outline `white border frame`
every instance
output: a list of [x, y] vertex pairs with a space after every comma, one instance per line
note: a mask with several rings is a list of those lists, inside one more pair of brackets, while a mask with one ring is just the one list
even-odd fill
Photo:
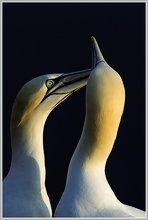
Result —
[[[131, 1], [127, 0], [122, 1], [118, 0], [119, 1], [106, 0], [102, 1], [86, 0], [85, 1], [81, 0], [73, 0], [69, 1], [57, 0], [52, 1], [48, 0], [41, 1], [41, 0], [32, 1], [28, 0], [17, 0], [14, 1], [10, 0], [0, 0], [0, 32], [1, 30], [0, 39], [0, 49], [1, 47], [0, 54], [0, 103], [0, 167], [1, 165], [0, 171], [1, 171], [0, 175], [1, 179], [0, 186], [0, 219], [8, 220], [13, 219], [17, 219], [15, 218], [3, 218], [2, 215], [2, 166], [2, 160], [3, 150], [2, 152], [3, 134], [2, 128], [3, 120], [2, 116], [3, 114], [2, 106], [3, 94], [3, 87], [2, 83], [3, 79], [3, 59], [2, 55], [3, 49], [3, 41], [2, 37], [3, 29], [2, 20], [3, 16], [2, 5], [4, 3], [48, 3], [46, 2], [53, 3], [69, 3], [67, 2], [74, 3], [146, 3], [146, 12], [145, 10], [146, 16], [145, 20], [146, 22], [145, 27], [146, 33], [145, 40], [146, 50], [145, 57], [146, 65], [145, 63], [146, 73], [145, 71], [146, 77], [145, 88], [146, 88], [145, 92], [146, 94], [145, 98], [146, 106], [145, 119], [146, 117], [146, 130], [145, 128], [146, 136], [146, 154], [145, 158], [146, 164], [145, 163], [146, 169], [145, 173], [146, 177], [146, 211], [148, 210], [147, 195], [148, 191], [147, 186], [148, 182], [147, 181], [147, 167], [148, 163], [147, 161], [147, 157], [148, 149], [147, 151], [148, 143], [148, 139], [147, 135], [148, 129], [147, 130], [148, 118], [147, 112], [148, 110], [148, 105], [147, 101], [148, 97], [148, 87], [147, 89], [148, 82], [148, 78], [147, 73], [148, 75], [147, 60], [147, 48], [148, 45], [147, 40], [148, 40], [147, 35], [147, 29], [148, 21], [147, 23], [148, 15], [147, 17], [148, 5], [147, 0], [143, 1], [144, 0], [129, 0]], [[102, 220], [109, 219], [132, 219], [130, 218], [122, 218], [116, 217], [118, 218], [87, 218], [87, 220], [92, 219], [104, 219]], [[81, 219], [85, 219], [86, 220], [86, 218], [56, 218], [54, 217], [55, 220], [57, 219], [61, 220], [64, 219], [77, 219], [75, 220]], [[46, 218], [17, 218], [18, 220], [21, 219], [25, 220], [26, 219], [48, 219]], [[146, 217], [144, 218], [136, 218], [139, 219], [147, 219], [147, 212], [146, 212]]]

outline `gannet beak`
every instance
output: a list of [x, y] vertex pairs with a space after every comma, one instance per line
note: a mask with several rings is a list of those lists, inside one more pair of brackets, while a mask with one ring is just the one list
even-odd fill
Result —
[[65, 85], [74, 83], [79, 81], [84, 80], [87, 82], [87, 80], [89, 76], [92, 69], [88, 69], [86, 70], [78, 71], [64, 74], [62, 80], [63, 84]]
[[95, 68], [97, 64], [101, 62], [105, 62], [105, 60], [101, 52], [97, 42], [95, 38], [92, 36], [91, 39], [92, 54], [92, 67]]

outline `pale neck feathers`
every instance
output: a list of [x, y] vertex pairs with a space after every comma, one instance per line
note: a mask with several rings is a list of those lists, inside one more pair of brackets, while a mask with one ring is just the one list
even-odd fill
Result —
[[121, 78], [118, 73], [111, 68], [107, 63], [100, 63], [92, 72], [89, 78], [87, 86], [86, 95], [86, 114], [84, 126], [83, 130], [78, 146], [78, 151], [83, 149], [83, 154], [86, 161], [89, 157], [89, 162], [96, 163], [100, 163], [100, 162], [105, 164], [108, 157], [112, 149], [117, 133], [120, 121], [123, 111], [125, 99], [125, 92], [123, 83]]

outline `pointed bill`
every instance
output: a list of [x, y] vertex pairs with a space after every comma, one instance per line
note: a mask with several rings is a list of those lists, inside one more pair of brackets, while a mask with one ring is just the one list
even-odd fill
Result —
[[77, 71], [68, 73], [64, 73], [58, 78], [54, 84], [54, 86], [48, 89], [46, 94], [43, 100], [47, 98], [49, 95], [53, 94], [70, 93], [76, 91], [86, 85], [87, 83], [88, 78], [92, 69], [84, 69], [86, 70]]
[[105, 62], [105, 60], [101, 52], [97, 42], [95, 38], [92, 36], [91, 39], [92, 54], [92, 66], [94, 69], [96, 65], [101, 62]]
[[84, 79], [87, 81], [88, 78], [92, 69], [84, 69], [86, 70], [77, 71], [69, 73], [65, 73], [63, 76], [62, 82], [66, 85], [66, 84], [70, 84], [76, 82], [76, 81], [80, 81]]

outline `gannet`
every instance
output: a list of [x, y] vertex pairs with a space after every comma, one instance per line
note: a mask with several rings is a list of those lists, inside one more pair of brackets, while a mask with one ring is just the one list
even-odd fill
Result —
[[13, 106], [10, 125], [11, 138], [12, 154], [12, 160], [10, 170], [3, 182], [3, 217], [52, 217], [52, 211], [50, 201], [47, 194], [45, 186], [45, 166], [43, 146], [43, 133], [45, 121], [52, 110], [75, 91], [86, 85], [87, 80], [91, 70], [87, 70], [74, 72], [65, 74], [59, 73], [44, 75], [35, 78], [23, 86], [16, 98]]
[[92, 46], [94, 67], [90, 74], [87, 84], [86, 91], [86, 115], [82, 133], [79, 142], [71, 159], [68, 171], [65, 189], [59, 202], [54, 215], [56, 217], [145, 217], [145, 212], [136, 208], [123, 204], [119, 201], [108, 183], [105, 173], [105, 168], [106, 162], [114, 144], [124, 107], [125, 97], [125, 89], [121, 78], [119, 74], [107, 64], [102, 54], [94, 37], [91, 38]]

